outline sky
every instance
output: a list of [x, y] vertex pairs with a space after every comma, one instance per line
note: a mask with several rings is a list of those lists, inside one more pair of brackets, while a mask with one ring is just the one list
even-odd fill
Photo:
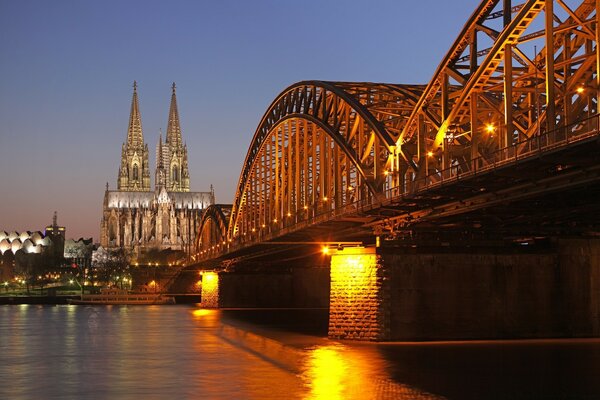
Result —
[[319, 80], [399, 83], [427, 83], [479, 0], [427, 0], [411, 1], [389, 0], [300, 0], [211, 0], [110, 0], [94, 1], [72, 0], [0, 0], [0, 231], [43, 230], [52, 220], [53, 211], [58, 211], [58, 224], [66, 226], [68, 238], [91, 237], [98, 241], [105, 184], [115, 190], [122, 143], [126, 140], [133, 81], [137, 80], [144, 138], [150, 149], [150, 163], [153, 188], [156, 145], [160, 129], [166, 131], [172, 81], [177, 83], [177, 97], [183, 138], [187, 143], [192, 191], [208, 191], [213, 184], [218, 203], [232, 203], [242, 164], [258, 123], [272, 101], [286, 87], [301, 80]]

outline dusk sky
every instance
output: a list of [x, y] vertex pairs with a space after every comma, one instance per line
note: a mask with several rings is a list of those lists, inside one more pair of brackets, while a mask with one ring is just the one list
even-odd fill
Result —
[[248, 146], [260, 119], [273, 99], [286, 87], [300, 80], [362, 81], [396, 83], [427, 83], [479, 0], [359, 1], [351, 0], [267, 1], [154, 1], [140, 0], [64, 1], [0, 0], [0, 188], [1, 192], [0, 231], [43, 230], [57, 210], [60, 224], [67, 227], [67, 237], [92, 237], [98, 241], [105, 183], [115, 190], [122, 142], [126, 139], [133, 80], [137, 80], [144, 138], [149, 147], [152, 184], [154, 188], [155, 149], [160, 129], [166, 130], [172, 81], [176, 82], [183, 138], [188, 144], [191, 191], [207, 191], [214, 184], [217, 203], [231, 203]]

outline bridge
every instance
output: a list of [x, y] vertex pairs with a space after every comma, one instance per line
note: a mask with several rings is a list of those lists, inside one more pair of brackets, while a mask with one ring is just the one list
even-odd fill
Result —
[[[505, 250], [493, 250], [494, 257], [510, 248], [511, 268], [531, 260], [510, 246], [552, 242], [556, 250], [550, 263], [568, 258], [582, 242], [565, 242], [566, 238], [585, 240], [589, 299], [580, 304], [589, 313], [574, 322], [548, 319], [538, 335], [599, 335], [600, 299], [599, 223], [600, 209], [600, 139], [598, 105], [600, 83], [598, 39], [599, 1], [530, 0], [514, 6], [510, 0], [481, 1], [426, 85], [308, 81], [296, 83], [282, 91], [267, 109], [254, 134], [242, 167], [233, 205], [213, 205], [204, 213], [190, 267], [225, 271], [242, 270], [246, 260], [269, 260], [276, 254], [313, 254], [315, 248], [331, 251], [331, 299], [341, 297], [360, 309], [366, 298], [348, 298], [348, 283], [333, 271], [356, 263], [370, 271], [370, 296], [382, 300], [396, 289], [387, 287], [390, 260], [412, 247], [460, 245], [463, 259], [469, 243], [501, 243]], [[366, 309], [360, 324], [348, 322], [348, 309], [337, 312], [332, 300], [330, 307], [330, 336], [374, 339], [435, 337], [425, 332], [394, 335], [393, 306], [380, 301]], [[554, 290], [515, 275], [515, 280], [545, 293], [525, 300], [550, 308], [556, 298], [546, 292]], [[520, 327], [494, 320], [510, 336], [529, 336], [532, 330], [520, 331]], [[562, 285], [565, 271], [543, 272], [548, 285]], [[443, 338], [478, 336], [482, 333], [442, 333]], [[502, 292], [503, 312], [510, 313], [508, 293]], [[585, 326], [568, 331], [555, 328], [561, 324]], [[560, 287], [561, 294], [578, 291], [580, 287]], [[496, 337], [498, 327], [489, 329], [487, 336]], [[459, 300], [460, 306], [476, 307]]]

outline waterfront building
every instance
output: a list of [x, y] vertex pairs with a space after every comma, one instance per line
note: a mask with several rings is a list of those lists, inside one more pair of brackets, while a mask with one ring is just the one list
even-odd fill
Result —
[[132, 251], [135, 259], [149, 249], [188, 251], [193, 244], [203, 210], [215, 202], [213, 190], [206, 192], [190, 192], [187, 145], [183, 142], [177, 105], [175, 84], [173, 84], [165, 142], [160, 134], [156, 149], [155, 188], [150, 190], [150, 168], [148, 160], [148, 146], [144, 141], [140, 111], [138, 102], [137, 85], [134, 81], [133, 97], [126, 140], [123, 144], [117, 182], [117, 190], [109, 190], [108, 183], [104, 196], [100, 238], [100, 245], [107, 249], [124, 248]]

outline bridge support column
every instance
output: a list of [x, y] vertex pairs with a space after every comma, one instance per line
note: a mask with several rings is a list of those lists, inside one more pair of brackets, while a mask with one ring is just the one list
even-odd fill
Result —
[[386, 270], [374, 248], [347, 248], [336, 252], [331, 257], [331, 270], [330, 305], [329, 328], [328, 333], [330, 338], [362, 340], [379, 341], [388, 339], [390, 334], [389, 323], [390, 318], [389, 307], [389, 291]]
[[220, 284], [220, 280], [218, 272], [210, 271], [206, 271], [202, 273], [201, 305], [204, 308], [219, 308], [220, 306], [219, 292]]

